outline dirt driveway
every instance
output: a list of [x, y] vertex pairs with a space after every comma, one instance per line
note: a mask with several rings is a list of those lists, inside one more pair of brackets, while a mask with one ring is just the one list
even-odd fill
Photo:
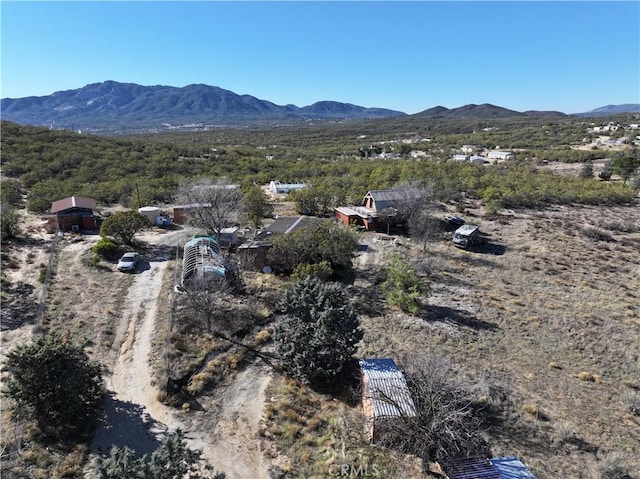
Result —
[[270, 378], [266, 370], [256, 365], [251, 365], [239, 374], [219, 398], [220, 407], [211, 411], [192, 411], [187, 413], [170, 408], [158, 401], [159, 389], [152, 383], [151, 346], [156, 322], [165, 319], [158, 317], [158, 300], [167, 268], [175, 253], [175, 246], [189, 237], [184, 230], [161, 235], [148, 234], [140, 238], [158, 252], [143, 263], [142, 271], [136, 274], [126, 296], [113, 345], [119, 352], [104, 381], [109, 394], [105, 402], [104, 416], [92, 444], [93, 452], [106, 452], [112, 445], [129, 447], [142, 454], [152, 452], [166, 433], [181, 429], [185, 432], [190, 448], [201, 450], [204, 458], [218, 470], [226, 473], [228, 478], [267, 478], [267, 467], [261, 451], [258, 431], [264, 404], [264, 391]]

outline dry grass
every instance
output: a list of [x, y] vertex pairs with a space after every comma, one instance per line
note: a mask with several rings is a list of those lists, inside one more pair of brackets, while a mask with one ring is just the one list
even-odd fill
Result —
[[[371, 476], [375, 470], [377, 477], [394, 478], [413, 478], [421, 477], [420, 469], [415, 460], [404, 460], [392, 451], [370, 446], [367, 440], [363, 417], [359, 411], [327, 396], [317, 392], [295, 381], [280, 376], [273, 379], [267, 390], [266, 395], [269, 399], [265, 407], [263, 434], [274, 465], [271, 470], [275, 473], [284, 473], [288, 477], [308, 477], [312, 478], [331, 477], [332, 472], [339, 471], [344, 467], [352, 471], [368, 471]], [[286, 463], [286, 467], [278, 466]]]
[[[432, 353], [447, 356], [470, 380], [483, 375], [490, 384], [508, 392], [508, 414], [491, 434], [490, 444], [495, 455], [518, 455], [529, 464], [538, 478], [581, 477], [585, 470], [597, 470], [599, 460], [595, 451], [627, 451], [630, 471], [640, 471], [640, 421], [630, 411], [624, 391], [640, 383], [640, 365], [637, 346], [640, 342], [640, 324], [637, 320], [640, 297], [640, 234], [635, 226], [606, 229], [606, 240], [581, 233], [600, 228], [598, 221], [604, 218], [616, 224], [640, 225], [640, 209], [636, 207], [554, 207], [541, 211], [505, 212], [503, 221], [484, 218], [480, 209], [471, 209], [474, 219], [489, 236], [490, 243], [505, 245], [503, 254], [461, 251], [444, 242], [430, 244], [428, 254], [440, 258], [439, 268], [431, 273], [433, 293], [425, 310], [418, 317], [393, 315], [380, 304], [374, 314], [361, 317], [366, 333], [359, 354], [401, 358], [403, 354]], [[558, 449], [559, 436], [572, 438], [567, 447]], [[546, 421], [530, 421], [536, 417], [541, 420], [541, 411]], [[562, 430], [569, 423], [571, 434]]]

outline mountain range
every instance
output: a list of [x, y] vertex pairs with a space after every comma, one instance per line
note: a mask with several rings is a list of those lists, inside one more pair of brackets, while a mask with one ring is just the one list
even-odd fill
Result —
[[[321, 101], [308, 106], [300, 107], [291, 104], [282, 106], [248, 95], [241, 95], [218, 87], [201, 84], [194, 84], [183, 87], [159, 86], [142, 86], [137, 84], [106, 81], [88, 85], [79, 89], [56, 92], [48, 96], [2, 99], [0, 106], [2, 119], [30, 125], [109, 132], [175, 128], [190, 126], [235, 126], [269, 122], [334, 121], [375, 119], [410, 116], [403, 112], [380, 108], [368, 108], [351, 104], [332, 101]], [[429, 109], [411, 116], [422, 118], [505, 118], [517, 116], [565, 115], [560, 112], [519, 112], [488, 104], [472, 105], [451, 109], [440, 106]], [[621, 112], [614, 104], [592, 111], [597, 116]], [[619, 105], [623, 111], [638, 111], [638, 105]]]

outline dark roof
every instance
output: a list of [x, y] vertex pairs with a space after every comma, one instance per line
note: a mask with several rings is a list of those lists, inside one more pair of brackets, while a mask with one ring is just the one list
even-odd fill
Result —
[[279, 217], [270, 225], [266, 227], [263, 231], [267, 234], [286, 234], [294, 231], [304, 225], [304, 224], [309, 218], [304, 216], [290, 217], [286, 217], [282, 216], [284, 217]]
[[449, 479], [503, 479], [500, 473], [487, 459], [475, 457], [476, 458], [461, 458], [442, 461], [441, 465], [446, 475]]
[[403, 189], [373, 190], [369, 191], [364, 197], [371, 196], [375, 202], [376, 211], [380, 211], [386, 208], [393, 207], [400, 203], [407, 200], [420, 198], [420, 194], [419, 190], [414, 188], [407, 188]]
[[76, 208], [88, 209], [93, 210], [97, 208], [96, 203], [94, 199], [73, 196], [66, 198], [60, 200], [54, 201], [51, 206], [51, 213], [55, 213], [69, 209]]

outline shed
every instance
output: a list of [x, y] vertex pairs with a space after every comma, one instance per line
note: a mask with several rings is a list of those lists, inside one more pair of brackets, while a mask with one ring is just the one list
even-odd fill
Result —
[[86, 230], [90, 231], [98, 229], [94, 212], [97, 207], [95, 199], [72, 196], [59, 200], [53, 202], [50, 209], [51, 213], [56, 215], [56, 217], [59, 231], [82, 231]]
[[415, 406], [403, 374], [398, 369], [392, 358], [376, 358], [372, 359], [363, 359], [359, 361], [361, 372], [363, 411], [367, 417], [369, 438], [373, 444], [382, 437], [386, 425], [395, 419], [405, 417], [412, 417], [416, 415]]
[[189, 216], [195, 209], [200, 208], [210, 208], [212, 204], [208, 203], [201, 204], [197, 203], [192, 204], [176, 205], [173, 208], [173, 222], [177, 224], [183, 224], [187, 223]]
[[221, 245], [226, 246], [231, 246], [235, 245], [238, 241], [238, 227], [228, 227], [220, 229], [220, 234], [219, 241]]

